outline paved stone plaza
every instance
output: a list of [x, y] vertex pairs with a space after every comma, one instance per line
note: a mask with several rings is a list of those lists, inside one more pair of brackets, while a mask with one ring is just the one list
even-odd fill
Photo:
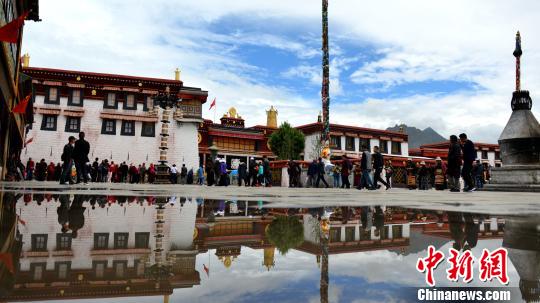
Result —
[[295, 207], [348, 206], [382, 205], [415, 208], [458, 211], [478, 213], [503, 214], [507, 215], [520, 214], [540, 213], [540, 195], [536, 193], [496, 192], [453, 193], [446, 191], [440, 191], [430, 190], [426, 191], [410, 190], [395, 188], [387, 191], [381, 190], [371, 191], [351, 189], [297, 188], [269, 187], [271, 188], [230, 186], [226, 187], [212, 187], [192, 185], [166, 185], [144, 184], [94, 183], [87, 186], [82, 185], [62, 186], [54, 182], [45, 182], [0, 182], [0, 190], [24, 193], [38, 193], [56, 191], [71, 194], [98, 195], [159, 196], [169, 196], [178, 195], [188, 197], [218, 200], [239, 200], [260, 201], [272, 203], [272, 207], [280, 208]]

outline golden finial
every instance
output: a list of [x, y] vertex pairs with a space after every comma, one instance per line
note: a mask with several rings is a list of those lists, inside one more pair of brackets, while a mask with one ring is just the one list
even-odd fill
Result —
[[176, 81], [180, 81], [180, 73], [181, 73], [179, 68], [176, 68], [175, 73], [175, 79]]

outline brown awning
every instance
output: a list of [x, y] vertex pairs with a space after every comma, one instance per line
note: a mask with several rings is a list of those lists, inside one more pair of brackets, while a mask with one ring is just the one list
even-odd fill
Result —
[[382, 136], [381, 135], [380, 140], [384, 140], [388, 141], [392, 139], [389, 137]]
[[60, 115], [61, 111], [61, 109], [57, 108], [51, 108], [35, 107], [35, 112], [39, 114], [54, 115]]
[[403, 138], [400, 138], [394, 137], [390, 140], [396, 142], [403, 142], [404, 141]]
[[63, 112], [63, 113], [65, 116], [74, 117], [80, 117], [84, 116], [84, 109], [78, 110], [68, 110], [64, 109]]
[[333, 136], [343, 136], [343, 132], [330, 132], [329, 134]]
[[100, 116], [103, 119], [110, 119], [123, 120], [132, 121], [153, 122], [158, 122], [158, 118], [157, 116], [153, 116], [133, 115], [120, 114], [108, 113], [101, 113]]
[[373, 138], [374, 137], [370, 135], [360, 134], [359, 135], [360, 138], [369, 139]]

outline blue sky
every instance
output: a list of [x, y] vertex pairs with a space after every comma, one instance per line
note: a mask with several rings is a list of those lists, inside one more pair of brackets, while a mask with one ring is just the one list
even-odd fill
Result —
[[[209, 99], [218, 98], [218, 116], [234, 105], [249, 125], [265, 124], [265, 110], [274, 105], [279, 110], [279, 119], [297, 125], [314, 122], [320, 110], [321, 62], [321, 28], [320, 1], [307, 0], [287, 1], [237, 0], [232, 3], [217, 0], [181, 1], [118, 1], [91, 0], [81, 1], [53, 0], [41, 3], [40, 11], [43, 22], [26, 24], [23, 50], [30, 53], [33, 66], [171, 78], [176, 67], [181, 67], [184, 84], [209, 90]], [[516, 29], [522, 31], [524, 52], [523, 63], [523, 87], [532, 91], [532, 98], [536, 101], [540, 71], [540, 39], [536, 39], [540, 25], [536, 12], [540, 11], [540, 3], [532, 0], [515, 3], [499, 0], [464, 1], [389, 0], [366, 3], [330, 0], [331, 86], [331, 122], [381, 128], [403, 123], [423, 128], [431, 126], [445, 136], [465, 131], [476, 141], [495, 142], [510, 114], [509, 104], [514, 78], [512, 51]], [[214, 113], [204, 109], [205, 117], [212, 118]]]

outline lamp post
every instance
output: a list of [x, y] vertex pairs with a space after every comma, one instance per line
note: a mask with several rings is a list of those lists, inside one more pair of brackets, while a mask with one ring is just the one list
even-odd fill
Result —
[[154, 104], [162, 108], [161, 129], [161, 140], [159, 148], [159, 163], [156, 167], [156, 177], [155, 184], [170, 184], [169, 171], [169, 167], [167, 164], [167, 153], [168, 147], [169, 127], [171, 110], [175, 108], [174, 118], [182, 118], [183, 114], [180, 108], [179, 104], [181, 101], [176, 94], [171, 94], [169, 86], [167, 86], [164, 93], [160, 93], [154, 96]]

